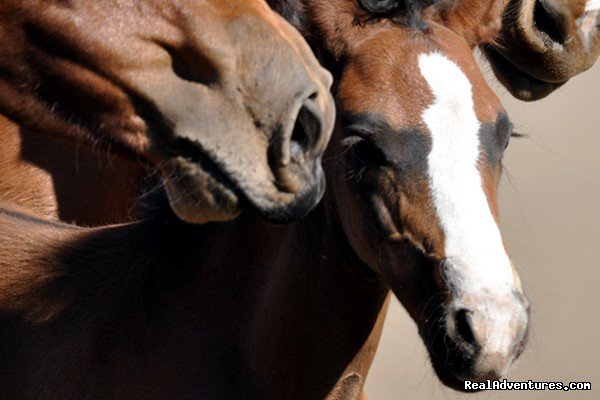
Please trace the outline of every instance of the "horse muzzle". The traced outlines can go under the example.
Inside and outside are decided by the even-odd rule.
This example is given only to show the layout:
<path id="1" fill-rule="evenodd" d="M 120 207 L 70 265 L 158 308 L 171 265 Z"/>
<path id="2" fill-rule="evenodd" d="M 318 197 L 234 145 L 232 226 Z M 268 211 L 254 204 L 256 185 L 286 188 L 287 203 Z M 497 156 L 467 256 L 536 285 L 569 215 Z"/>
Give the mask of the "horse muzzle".
<path id="1" fill-rule="evenodd" d="M 420 329 L 429 350 L 434 368 L 443 383 L 457 390 L 465 390 L 463 381 L 484 381 L 488 379 L 499 379 L 505 375 L 512 364 L 519 356 L 523 350 L 528 336 L 529 326 L 529 302 L 519 287 L 500 284 L 496 287 L 474 286 L 465 286 L 466 279 L 453 271 L 444 277 L 445 286 L 448 293 L 445 299 L 435 306 L 427 324 Z"/>

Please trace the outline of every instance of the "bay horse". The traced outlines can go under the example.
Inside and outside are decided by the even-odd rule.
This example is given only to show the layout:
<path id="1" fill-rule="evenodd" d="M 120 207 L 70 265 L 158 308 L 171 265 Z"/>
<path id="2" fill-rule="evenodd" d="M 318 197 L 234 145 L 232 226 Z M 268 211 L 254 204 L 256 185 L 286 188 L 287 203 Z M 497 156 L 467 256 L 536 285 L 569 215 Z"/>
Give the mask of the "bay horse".
<path id="1" fill-rule="evenodd" d="M 226 224 L 188 225 L 166 211 L 153 219 L 117 226 L 86 229 L 40 219 L 7 207 L 0 214 L 0 398 L 71 399 L 321 399 L 326 396 L 368 338 L 391 289 L 417 323 L 437 374 L 446 384 L 461 390 L 464 379 L 480 380 L 501 377 L 523 349 L 528 325 L 528 303 L 497 228 L 496 188 L 500 174 L 502 154 L 512 133 L 506 113 L 481 75 L 468 45 L 452 31 L 431 21 L 428 31 L 416 31 L 383 22 L 364 30 L 362 38 L 347 48 L 346 62 L 340 69 L 336 92 L 340 117 L 323 163 L 329 186 L 323 202 L 303 219 L 281 227 L 269 225 L 249 212 Z"/>
<path id="2" fill-rule="evenodd" d="M 261 0 L 224 1 L 218 0 L 73 1 L 33 0 L 5 0 L 0 5 L 0 133 L 5 144 L 0 150 L 0 165 L 9 170 L 0 174 L 0 196 L 51 217 L 81 202 L 82 192 L 91 197 L 109 193 L 103 202 L 117 204 L 116 209 L 107 207 L 108 217 L 67 214 L 67 218 L 83 224 L 122 221 L 139 192 L 133 183 L 144 175 L 144 165 L 160 172 L 175 212 L 187 222 L 223 221 L 233 218 L 248 204 L 270 221 L 283 222 L 303 216 L 321 199 L 325 185 L 320 161 L 334 122 L 334 106 L 329 90 L 332 77 L 320 65 L 301 36 Z M 92 176 L 107 172 L 90 159 L 96 153 L 111 161 L 117 154 L 118 169 L 97 182 Z M 76 191 L 62 190 L 59 185 L 75 183 L 68 171 L 84 169 L 78 183 L 93 179 Z M 121 190 L 115 187 L 120 181 L 132 186 Z M 49 139 L 70 142 L 60 147 Z M 32 189 L 31 181 L 42 186 Z M 89 160 L 77 164 L 79 157 Z M 79 209 L 94 209 L 86 204 Z"/>
<path id="3" fill-rule="evenodd" d="M 273 8 L 284 16 L 298 28 L 313 46 L 317 48 L 321 59 L 330 70 L 337 71 L 348 59 L 348 49 L 361 41 L 366 31 L 377 29 L 379 25 L 391 22 L 416 32 L 429 30 L 427 21 L 433 21 L 450 29 L 463 39 L 470 48 L 494 44 L 501 29 L 505 3 L 501 0 L 487 1 L 470 0 L 452 1 L 436 0 L 395 1 L 363 0 L 356 2 L 345 0 L 324 1 L 320 0 L 274 0 L 269 3 Z M 328 398 L 329 400 L 348 399 L 367 399 L 362 391 L 380 339 L 387 310 L 386 302 L 368 339 L 361 350 L 347 368 Z M 382 79 L 378 87 L 385 93 L 385 84 Z M 362 57 L 365 64 L 370 62 Z"/>

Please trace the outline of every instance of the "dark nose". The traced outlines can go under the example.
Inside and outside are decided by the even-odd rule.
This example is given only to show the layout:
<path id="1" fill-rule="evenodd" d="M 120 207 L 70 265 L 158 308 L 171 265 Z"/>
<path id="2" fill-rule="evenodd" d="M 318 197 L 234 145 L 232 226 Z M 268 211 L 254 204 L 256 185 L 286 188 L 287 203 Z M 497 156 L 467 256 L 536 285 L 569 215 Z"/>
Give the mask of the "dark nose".
<path id="1" fill-rule="evenodd" d="M 562 44 L 568 39 L 568 25 L 571 17 L 567 10 L 559 5 L 556 1 L 550 0 L 539 0 L 535 2 L 533 18 L 534 24 L 534 29 L 536 29 L 547 36 L 548 38 L 557 43 Z"/>
<path id="2" fill-rule="evenodd" d="M 321 96 L 330 96 L 329 92 L 325 94 L 313 92 L 298 101 L 293 111 L 289 113 L 289 119 L 282 124 L 276 133 L 269 149 L 269 163 L 279 186 L 282 190 L 292 193 L 297 193 L 303 190 L 321 168 L 320 163 L 323 153 L 328 142 L 332 125 L 332 117 L 328 99 L 322 99 Z"/>
<path id="3" fill-rule="evenodd" d="M 469 379 L 496 379 L 504 375 L 512 363 L 519 355 L 524 345 L 528 328 L 528 301 L 523 295 L 515 295 L 508 298 L 499 298 L 483 295 L 455 302 L 448 310 L 447 321 L 448 335 L 465 356 L 472 360 L 472 366 Z"/>
<path id="4" fill-rule="evenodd" d="M 564 82 L 592 66 L 600 53 L 600 36 L 597 28 L 600 21 L 600 15 L 595 2 L 587 2 L 583 5 L 579 2 L 571 2 L 555 0 L 531 0 L 522 2 L 520 8 L 516 10 L 515 23 L 505 28 L 505 33 L 512 35 L 517 34 L 513 38 L 517 42 L 508 41 L 509 48 L 514 54 L 518 67 L 540 80 L 557 83 Z M 520 27 L 513 30 L 512 25 Z"/>
<path id="5" fill-rule="evenodd" d="M 470 351 L 474 352 L 479 346 L 474 334 L 470 315 L 471 311 L 464 308 L 460 308 L 452 312 L 451 318 L 454 324 L 454 329 L 451 330 L 451 334 L 456 337 L 458 343 L 462 343 Z"/>

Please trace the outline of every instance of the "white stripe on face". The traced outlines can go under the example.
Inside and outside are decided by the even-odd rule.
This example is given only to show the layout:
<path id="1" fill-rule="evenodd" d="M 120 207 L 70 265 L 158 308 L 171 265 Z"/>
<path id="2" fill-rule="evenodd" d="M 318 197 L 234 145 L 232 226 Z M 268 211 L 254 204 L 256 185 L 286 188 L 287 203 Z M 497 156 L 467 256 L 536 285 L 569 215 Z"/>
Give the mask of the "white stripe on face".
<path id="1" fill-rule="evenodd" d="M 585 12 L 588 12 L 594 10 L 600 9 L 600 0 L 588 0 L 585 7 Z"/>
<path id="2" fill-rule="evenodd" d="M 481 289 L 505 292 L 514 288 L 513 273 L 511 263 L 505 251 L 499 230 L 492 213 L 482 186 L 482 180 L 477 166 L 480 146 L 479 137 L 480 124 L 475 113 L 471 84 L 465 75 L 455 63 L 439 53 L 419 55 L 419 66 L 422 74 L 429 85 L 435 100 L 424 112 L 422 117 L 431 134 L 432 148 L 428 158 L 428 171 L 433 200 L 445 237 L 445 254 L 449 264 L 460 276 L 460 282 L 455 282 L 457 290 L 470 293 Z"/>

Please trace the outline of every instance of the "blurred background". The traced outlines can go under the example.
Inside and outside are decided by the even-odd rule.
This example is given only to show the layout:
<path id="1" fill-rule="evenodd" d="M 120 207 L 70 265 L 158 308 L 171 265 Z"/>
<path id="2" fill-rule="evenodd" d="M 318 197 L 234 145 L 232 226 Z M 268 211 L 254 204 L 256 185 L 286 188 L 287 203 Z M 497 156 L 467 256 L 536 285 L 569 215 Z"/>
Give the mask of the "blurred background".
<path id="1" fill-rule="evenodd" d="M 500 192 L 501 230 L 512 258 L 519 270 L 523 285 L 532 303 L 532 330 L 527 349 L 511 370 L 508 380 L 562 381 L 592 381 L 592 392 L 554 392 L 550 391 L 490 392 L 462 394 L 446 388 L 436 378 L 414 323 L 395 299 L 390 309 L 377 355 L 367 381 L 366 392 L 370 400 L 469 399 L 600 399 L 600 61 L 594 68 L 568 82 L 565 86 L 542 101 L 526 103 L 515 100 L 494 80 L 488 66 L 482 63 L 491 84 L 501 99 L 519 133 L 526 134 L 526 138 L 512 139 L 504 158 L 505 169 Z"/>

